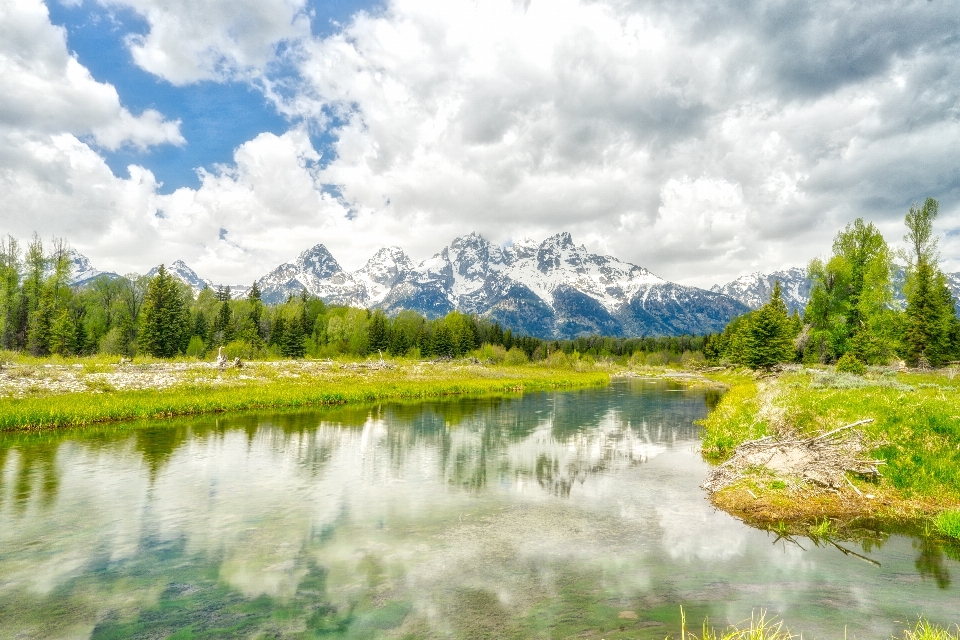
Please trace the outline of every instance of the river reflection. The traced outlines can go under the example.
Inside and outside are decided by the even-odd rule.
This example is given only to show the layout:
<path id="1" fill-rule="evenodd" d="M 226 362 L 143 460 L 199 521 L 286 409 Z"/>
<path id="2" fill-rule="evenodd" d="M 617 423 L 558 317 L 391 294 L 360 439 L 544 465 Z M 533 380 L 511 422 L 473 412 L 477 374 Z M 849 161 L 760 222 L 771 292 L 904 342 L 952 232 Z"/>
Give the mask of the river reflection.
<path id="1" fill-rule="evenodd" d="M 249 415 L 0 437 L 0 638 L 23 638 L 232 637 L 660 637 L 677 633 L 680 604 L 694 620 L 708 615 L 715 624 L 740 621 L 762 607 L 810 637 L 882 637 L 901 630 L 921 613 L 940 623 L 958 622 L 957 553 L 926 540 L 876 534 L 854 548 L 879 567 L 829 545 L 789 544 L 712 509 L 698 486 L 708 468 L 697 453 L 699 429 L 693 422 L 705 415 L 717 396 L 660 382 L 631 380 L 603 389 L 502 398 L 338 408 L 308 413 Z"/>

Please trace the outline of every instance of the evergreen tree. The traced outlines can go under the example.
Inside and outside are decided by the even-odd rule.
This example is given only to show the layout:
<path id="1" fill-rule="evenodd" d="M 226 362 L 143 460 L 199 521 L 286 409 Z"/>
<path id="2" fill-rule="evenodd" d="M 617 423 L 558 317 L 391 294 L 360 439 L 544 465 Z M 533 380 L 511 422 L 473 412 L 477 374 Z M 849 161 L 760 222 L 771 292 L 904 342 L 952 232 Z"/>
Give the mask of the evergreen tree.
<path id="1" fill-rule="evenodd" d="M 208 340 L 209 336 L 209 325 L 206 316 L 201 309 L 197 309 L 195 313 L 194 312 L 192 334 L 198 336 L 205 344 Z"/>
<path id="2" fill-rule="evenodd" d="M 6 240 L 0 239 L 0 348 L 10 350 L 17 348 L 18 313 L 20 308 L 20 251 L 19 244 L 15 238 L 8 236 Z"/>
<path id="3" fill-rule="evenodd" d="M 161 264 L 156 275 L 149 282 L 143 304 L 143 324 L 140 335 L 140 346 L 151 356 L 169 358 L 178 354 L 189 335 L 189 318 L 181 289 Z"/>
<path id="4" fill-rule="evenodd" d="M 254 281 L 248 293 L 247 297 L 248 301 L 253 302 L 262 302 L 262 297 L 260 288 L 257 281 Z"/>
<path id="5" fill-rule="evenodd" d="M 52 288 L 44 287 L 40 292 L 36 309 L 30 317 L 28 333 L 28 349 L 33 356 L 45 356 L 50 354 L 51 328 L 55 311 L 55 304 Z"/>
<path id="6" fill-rule="evenodd" d="M 368 326 L 368 339 L 369 347 L 371 352 L 383 352 L 388 351 L 390 344 L 387 319 L 383 311 L 378 309 L 373 315 Z"/>
<path id="7" fill-rule="evenodd" d="M 455 348 L 454 342 L 449 328 L 441 321 L 436 325 L 430 345 L 430 353 L 435 356 L 440 357 L 453 357 L 455 354 L 454 350 Z"/>
<path id="8" fill-rule="evenodd" d="M 227 300 L 223 300 L 220 305 L 217 315 L 214 320 L 213 329 L 218 341 L 222 345 L 230 342 L 235 338 L 235 333 L 233 329 L 231 305 Z"/>
<path id="9" fill-rule="evenodd" d="M 777 281 L 772 292 L 770 301 L 753 314 L 744 339 L 744 363 L 753 369 L 770 367 L 776 364 L 793 360 L 795 353 L 793 343 L 794 337 L 786 306 L 782 299 L 781 284 Z"/>
<path id="10" fill-rule="evenodd" d="M 281 353 L 284 357 L 293 358 L 301 358 L 305 355 L 306 349 L 305 344 L 306 332 L 304 329 L 304 314 L 302 310 L 298 317 L 289 320 L 286 324 L 282 342 L 280 344 Z"/>
<path id="11" fill-rule="evenodd" d="M 933 223 L 938 214 L 938 201 L 928 197 L 922 207 L 912 206 L 905 219 L 908 231 L 904 238 L 909 248 L 905 256 L 908 263 L 906 289 L 907 296 L 906 325 L 904 340 L 906 360 L 911 364 L 938 366 L 954 357 L 957 345 L 952 341 L 958 321 L 954 301 L 945 277 L 938 267 L 937 237 L 933 235 Z"/>

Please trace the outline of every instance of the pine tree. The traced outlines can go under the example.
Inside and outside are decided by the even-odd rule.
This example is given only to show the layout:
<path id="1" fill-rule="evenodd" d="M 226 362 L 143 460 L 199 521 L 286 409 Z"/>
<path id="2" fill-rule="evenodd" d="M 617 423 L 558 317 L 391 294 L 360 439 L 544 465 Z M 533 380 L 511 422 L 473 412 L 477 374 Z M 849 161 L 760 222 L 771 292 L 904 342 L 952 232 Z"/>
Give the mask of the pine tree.
<path id="1" fill-rule="evenodd" d="M 161 264 L 156 275 L 149 282 L 143 304 L 143 325 L 140 335 L 140 346 L 151 356 L 169 358 L 178 354 L 188 336 L 189 320 L 182 292 L 176 282 Z"/>
<path id="2" fill-rule="evenodd" d="M 232 319 L 232 312 L 228 300 L 223 300 L 219 308 L 213 324 L 213 330 L 220 345 L 229 343 L 234 339 L 235 335 Z"/>
<path id="3" fill-rule="evenodd" d="M 386 352 L 389 348 L 390 344 L 387 319 L 383 311 L 378 309 L 373 315 L 368 326 L 368 333 L 369 347 L 371 352 Z"/>
<path id="4" fill-rule="evenodd" d="M 305 342 L 306 334 L 302 317 L 298 317 L 291 320 L 287 323 L 280 346 L 281 353 L 284 357 L 293 358 L 302 358 L 306 353 Z"/>
<path id="5" fill-rule="evenodd" d="M 923 365 L 938 366 L 948 358 L 952 351 L 950 341 L 954 308 L 952 296 L 942 274 L 925 260 L 921 259 L 917 264 L 914 271 L 907 301 L 907 324 L 905 336 L 907 361 L 913 366 Z"/>
<path id="6" fill-rule="evenodd" d="M 744 338 L 744 363 L 753 369 L 770 367 L 776 364 L 793 360 L 795 353 L 793 345 L 793 332 L 786 306 L 782 299 L 781 284 L 777 281 L 772 292 L 770 301 L 753 314 Z"/>
<path id="7" fill-rule="evenodd" d="M 260 288 L 257 281 L 254 281 L 248 293 L 247 297 L 248 301 L 253 302 L 262 302 L 262 297 Z"/>
<path id="8" fill-rule="evenodd" d="M 910 249 L 906 256 L 908 263 L 906 290 L 907 295 L 906 326 L 904 338 L 906 358 L 911 365 L 925 365 L 938 366 L 953 357 L 957 345 L 951 343 L 958 322 L 952 294 L 947 285 L 946 278 L 936 265 L 938 261 L 937 238 L 933 235 L 932 226 L 938 214 L 938 202 L 928 197 L 922 208 L 912 207 L 904 220 L 909 232 L 903 237 Z"/>
<path id="9" fill-rule="evenodd" d="M 52 288 L 44 287 L 40 291 L 37 307 L 30 317 L 28 333 L 28 348 L 31 354 L 38 356 L 45 356 L 50 354 L 51 331 L 55 309 L 55 303 Z"/>

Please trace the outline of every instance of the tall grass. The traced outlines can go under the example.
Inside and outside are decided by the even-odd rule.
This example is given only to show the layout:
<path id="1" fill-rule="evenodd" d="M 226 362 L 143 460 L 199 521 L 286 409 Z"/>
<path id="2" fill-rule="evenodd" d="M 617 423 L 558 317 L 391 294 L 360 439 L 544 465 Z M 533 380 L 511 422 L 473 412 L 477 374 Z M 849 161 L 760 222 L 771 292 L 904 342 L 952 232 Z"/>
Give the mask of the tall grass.
<path id="1" fill-rule="evenodd" d="M 951 538 L 960 539 L 960 509 L 946 510 L 938 514 L 934 519 L 934 526 L 937 531 L 943 535 Z"/>
<path id="2" fill-rule="evenodd" d="M 19 398 L 0 398 L 0 431 L 78 426 L 121 420 L 160 418 L 240 410 L 271 408 L 292 408 L 398 399 L 422 399 L 461 394 L 496 394 L 603 385 L 609 381 L 609 375 L 602 372 L 555 371 L 533 367 L 440 371 L 425 375 L 402 371 L 304 377 L 297 379 L 281 378 L 238 381 L 222 386 L 195 384 L 160 390 L 153 389 L 103 392 L 86 392 Z"/>
<path id="3" fill-rule="evenodd" d="M 680 640 L 789 640 L 802 638 L 802 635 L 795 635 L 785 626 L 783 621 L 776 618 L 768 618 L 766 612 L 762 610 L 758 613 L 752 613 L 749 621 L 745 621 L 739 625 L 731 625 L 721 631 L 709 626 L 709 620 L 703 621 L 700 637 L 687 630 L 685 615 L 681 607 L 681 633 Z M 912 629 L 906 629 L 903 633 L 903 640 L 960 640 L 960 626 L 945 628 L 932 623 L 921 617 Z"/>

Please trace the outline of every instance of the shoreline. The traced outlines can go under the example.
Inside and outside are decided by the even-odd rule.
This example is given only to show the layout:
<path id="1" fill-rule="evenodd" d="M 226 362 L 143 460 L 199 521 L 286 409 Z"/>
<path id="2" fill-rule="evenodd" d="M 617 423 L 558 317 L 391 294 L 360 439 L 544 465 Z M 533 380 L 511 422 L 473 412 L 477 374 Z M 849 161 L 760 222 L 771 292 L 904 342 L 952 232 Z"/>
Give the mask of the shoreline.
<path id="1" fill-rule="evenodd" d="M 509 367 L 458 362 L 389 362 L 267 361 L 246 363 L 243 368 L 219 368 L 206 363 L 177 362 L 116 365 L 21 365 L 12 377 L 30 388 L 31 373 L 46 382 L 19 397 L 8 395 L 0 398 L 0 432 L 31 431 L 148 419 L 158 419 L 249 410 L 306 408 L 392 400 L 413 400 L 465 395 L 503 395 L 521 392 L 583 388 L 608 385 L 611 372 L 598 369 L 580 371 L 532 366 Z M 13 368 L 7 366 L 0 375 L 0 390 L 8 386 Z"/>
<path id="2" fill-rule="evenodd" d="M 807 368 L 796 366 L 775 373 L 734 370 L 705 374 L 713 381 L 728 388 L 716 409 L 701 423 L 704 429 L 702 455 L 715 465 L 729 460 L 741 444 L 767 437 L 776 443 L 791 438 L 813 437 L 867 418 L 873 421 L 859 427 L 856 435 L 866 441 L 870 457 L 882 460 L 881 473 L 871 477 L 847 471 L 835 485 L 813 482 L 808 478 L 779 473 L 763 466 L 749 468 L 734 482 L 710 494 L 711 504 L 753 526 L 796 536 L 827 531 L 840 537 L 874 526 L 920 528 L 956 543 L 956 537 L 937 530 L 936 517 L 960 509 L 960 410 L 960 381 L 955 371 L 907 372 L 877 368 L 862 376 L 838 374 L 830 368 Z"/>

